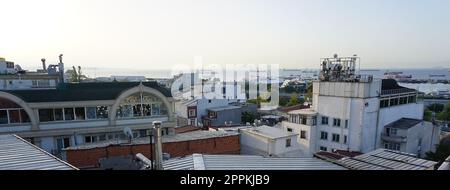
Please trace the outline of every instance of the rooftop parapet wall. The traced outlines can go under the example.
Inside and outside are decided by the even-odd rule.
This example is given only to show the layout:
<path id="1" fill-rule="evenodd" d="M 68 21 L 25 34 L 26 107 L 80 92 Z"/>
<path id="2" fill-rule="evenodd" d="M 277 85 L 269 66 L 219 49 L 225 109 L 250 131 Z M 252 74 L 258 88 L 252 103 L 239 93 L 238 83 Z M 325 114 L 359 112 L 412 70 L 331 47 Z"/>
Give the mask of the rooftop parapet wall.
<path id="1" fill-rule="evenodd" d="M 316 81 L 313 82 L 313 94 L 317 94 L 321 96 L 347 97 L 348 98 L 366 98 L 377 97 L 381 91 L 381 80 L 374 80 L 370 83 L 364 82 L 338 82 Z"/>

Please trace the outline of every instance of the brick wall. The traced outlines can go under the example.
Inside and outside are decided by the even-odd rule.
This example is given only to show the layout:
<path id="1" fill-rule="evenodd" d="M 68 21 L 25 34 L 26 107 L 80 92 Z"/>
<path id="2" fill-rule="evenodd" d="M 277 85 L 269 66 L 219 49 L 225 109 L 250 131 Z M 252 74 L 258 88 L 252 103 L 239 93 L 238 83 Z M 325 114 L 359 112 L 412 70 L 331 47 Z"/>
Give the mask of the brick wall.
<path id="1" fill-rule="evenodd" d="M 238 135 L 222 137 L 178 142 L 163 143 L 163 153 L 169 153 L 172 158 L 189 155 L 194 153 L 211 154 L 240 154 L 240 144 Z M 141 153 L 150 159 L 150 148 L 149 144 L 135 145 L 123 144 L 121 145 L 111 145 L 106 147 L 78 150 L 67 150 L 66 153 L 67 162 L 79 168 L 85 168 L 98 167 L 98 162 L 100 158 L 117 156 L 134 155 Z"/>

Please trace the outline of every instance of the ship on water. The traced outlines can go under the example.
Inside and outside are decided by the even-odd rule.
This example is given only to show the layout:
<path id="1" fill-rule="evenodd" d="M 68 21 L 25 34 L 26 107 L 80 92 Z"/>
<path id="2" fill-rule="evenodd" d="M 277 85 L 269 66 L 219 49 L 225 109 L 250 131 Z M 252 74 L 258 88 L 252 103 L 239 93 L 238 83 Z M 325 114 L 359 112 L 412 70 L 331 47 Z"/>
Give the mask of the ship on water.
<path id="1" fill-rule="evenodd" d="M 384 74 L 384 78 L 387 79 L 395 79 L 399 80 L 406 79 L 411 79 L 412 77 L 412 75 L 404 75 L 403 72 L 392 72 L 386 71 Z"/>

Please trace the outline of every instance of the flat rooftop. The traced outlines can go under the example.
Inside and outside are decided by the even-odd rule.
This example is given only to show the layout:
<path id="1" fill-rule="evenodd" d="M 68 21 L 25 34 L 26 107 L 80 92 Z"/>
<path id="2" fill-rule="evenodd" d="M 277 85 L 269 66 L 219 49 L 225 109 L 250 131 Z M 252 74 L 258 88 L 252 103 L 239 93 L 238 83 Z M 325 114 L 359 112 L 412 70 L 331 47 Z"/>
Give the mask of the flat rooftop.
<path id="1" fill-rule="evenodd" d="M 400 119 L 395 121 L 385 126 L 385 127 L 389 128 L 404 129 L 408 129 L 415 126 L 420 123 L 422 122 L 422 120 L 407 118 L 402 118 Z"/>
<path id="2" fill-rule="evenodd" d="M 284 138 L 285 137 L 297 136 L 298 134 L 291 132 L 289 132 L 280 128 L 265 126 L 258 126 L 260 127 L 255 127 L 244 129 L 242 129 L 242 131 L 261 136 L 272 139 Z"/>
<path id="3" fill-rule="evenodd" d="M 230 106 L 225 106 L 210 108 L 208 110 L 216 112 L 221 111 L 227 110 L 238 109 L 242 107 L 238 106 L 228 105 Z"/>
<path id="4" fill-rule="evenodd" d="M 32 144 L 16 135 L 0 135 L 0 170 L 78 170 L 77 168 L 61 160 L 47 152 Z"/>
<path id="5" fill-rule="evenodd" d="M 301 109 L 289 111 L 288 114 L 293 114 L 308 115 L 316 115 L 317 113 L 316 111 L 310 108 L 306 108 L 308 109 Z"/>
<path id="6" fill-rule="evenodd" d="M 198 140 L 204 139 L 215 138 L 226 137 L 231 136 L 235 136 L 240 135 L 236 132 L 216 131 L 194 131 L 190 132 L 172 135 L 168 135 L 162 136 L 162 143 L 178 142 Z M 149 136 L 143 138 L 138 138 L 132 139 L 131 144 L 129 140 L 112 140 L 100 142 L 92 143 L 81 145 L 69 147 L 64 150 L 80 150 L 107 147 L 113 145 L 134 145 L 149 144 L 150 142 Z"/>

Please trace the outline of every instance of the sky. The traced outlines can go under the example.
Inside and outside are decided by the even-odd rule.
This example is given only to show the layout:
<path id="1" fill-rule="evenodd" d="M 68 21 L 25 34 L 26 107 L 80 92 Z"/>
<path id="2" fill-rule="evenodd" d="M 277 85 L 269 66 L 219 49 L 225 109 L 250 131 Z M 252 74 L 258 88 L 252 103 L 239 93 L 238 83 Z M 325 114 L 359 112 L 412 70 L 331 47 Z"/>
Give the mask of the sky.
<path id="1" fill-rule="evenodd" d="M 83 67 L 145 69 L 169 69 L 178 64 L 192 65 L 196 56 L 201 56 L 204 64 L 279 64 L 281 68 L 299 69 L 304 68 L 319 68 L 319 58 L 330 57 L 336 53 L 342 56 L 350 56 L 356 54 L 361 57 L 361 68 L 401 68 L 450 67 L 450 1 L 444 0 L 264 0 L 85 0 L 0 0 L 0 56 L 16 63 L 24 68 L 40 66 L 40 58 L 46 58 L 49 64 L 56 63 L 60 53 L 64 54 L 65 65 L 79 65 Z"/>

